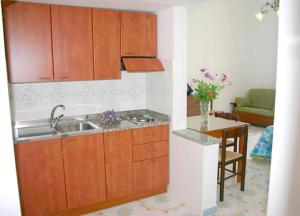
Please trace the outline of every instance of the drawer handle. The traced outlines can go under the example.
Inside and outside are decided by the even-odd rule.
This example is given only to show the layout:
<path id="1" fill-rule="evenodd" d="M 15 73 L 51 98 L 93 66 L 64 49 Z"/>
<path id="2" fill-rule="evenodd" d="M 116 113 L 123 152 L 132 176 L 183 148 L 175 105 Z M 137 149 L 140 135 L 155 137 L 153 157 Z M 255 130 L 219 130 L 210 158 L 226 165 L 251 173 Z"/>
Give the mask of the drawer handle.
<path id="1" fill-rule="evenodd" d="M 134 55 L 136 53 L 130 52 L 125 52 L 125 55 Z"/>
<path id="2" fill-rule="evenodd" d="M 64 76 L 62 77 L 58 77 L 58 79 L 69 79 L 69 77 L 68 76 Z"/>
<path id="3" fill-rule="evenodd" d="M 52 78 L 48 77 L 39 77 L 40 80 L 50 80 Z"/>

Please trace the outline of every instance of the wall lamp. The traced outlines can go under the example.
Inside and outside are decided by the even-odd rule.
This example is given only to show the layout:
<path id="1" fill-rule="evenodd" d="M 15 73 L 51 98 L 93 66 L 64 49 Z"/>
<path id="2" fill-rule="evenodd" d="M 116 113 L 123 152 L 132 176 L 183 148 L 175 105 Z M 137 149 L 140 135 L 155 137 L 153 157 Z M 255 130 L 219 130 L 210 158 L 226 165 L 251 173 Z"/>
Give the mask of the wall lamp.
<path id="1" fill-rule="evenodd" d="M 258 21 L 262 21 L 264 17 L 264 14 L 268 13 L 270 9 L 273 9 L 276 13 L 278 17 L 279 15 L 279 4 L 280 4 L 279 0 L 274 0 L 274 2 L 273 3 L 267 2 L 263 5 L 262 6 L 260 10 L 255 16 Z"/>

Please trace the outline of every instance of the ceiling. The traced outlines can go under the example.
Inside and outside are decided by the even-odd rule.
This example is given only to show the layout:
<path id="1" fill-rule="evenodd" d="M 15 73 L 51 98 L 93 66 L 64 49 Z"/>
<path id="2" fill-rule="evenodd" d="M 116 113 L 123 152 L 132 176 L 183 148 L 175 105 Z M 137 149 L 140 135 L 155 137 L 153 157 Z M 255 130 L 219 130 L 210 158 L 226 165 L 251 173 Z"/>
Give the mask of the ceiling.
<path id="1" fill-rule="evenodd" d="M 181 6 L 185 7 L 202 1 L 204 0 L 17 0 L 20 1 L 28 2 L 47 3 L 65 5 L 84 6 L 89 7 L 110 8 L 117 9 L 130 10 L 143 11 L 156 12 L 170 7 L 177 6 Z"/>

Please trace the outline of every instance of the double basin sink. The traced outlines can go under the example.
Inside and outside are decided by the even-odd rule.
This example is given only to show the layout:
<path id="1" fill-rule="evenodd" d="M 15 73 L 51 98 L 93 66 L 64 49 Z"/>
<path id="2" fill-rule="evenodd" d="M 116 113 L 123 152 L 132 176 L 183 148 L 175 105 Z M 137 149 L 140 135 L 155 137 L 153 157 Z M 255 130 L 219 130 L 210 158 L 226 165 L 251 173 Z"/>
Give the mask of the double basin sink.
<path id="1" fill-rule="evenodd" d="M 95 129 L 99 129 L 100 127 L 96 125 L 89 121 L 79 121 L 75 120 L 73 121 L 63 122 L 63 121 L 58 123 L 57 130 L 53 129 L 48 122 L 39 122 L 28 124 L 29 125 L 17 126 L 15 129 L 15 137 L 19 139 L 34 137 L 44 136 L 48 136 L 60 134 L 65 134 L 75 132 L 81 132 L 90 130 Z"/>

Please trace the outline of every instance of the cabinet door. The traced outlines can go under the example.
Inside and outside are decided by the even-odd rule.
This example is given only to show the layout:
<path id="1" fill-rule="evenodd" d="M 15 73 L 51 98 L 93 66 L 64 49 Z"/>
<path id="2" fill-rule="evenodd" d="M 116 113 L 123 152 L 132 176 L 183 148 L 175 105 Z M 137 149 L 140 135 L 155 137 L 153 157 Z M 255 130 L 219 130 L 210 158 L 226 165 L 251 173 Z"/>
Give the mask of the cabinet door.
<path id="1" fill-rule="evenodd" d="M 120 12 L 111 10 L 93 9 L 93 30 L 94 52 L 94 63 L 95 79 L 121 79 L 121 63 L 120 44 Z"/>
<path id="2" fill-rule="evenodd" d="M 54 74 L 55 80 L 94 80 L 93 67 L 93 54 L 92 31 L 92 9 L 79 7 L 57 6 L 51 6 L 52 29 L 53 41 Z"/>
<path id="3" fill-rule="evenodd" d="M 14 2 L 12 3 L 7 1 L 3 3 L 4 9 L 4 18 L 6 45 L 6 50 L 8 67 L 10 82 L 14 83 L 31 82 L 41 82 L 53 80 L 52 48 L 51 35 L 50 5 Z"/>
<path id="4" fill-rule="evenodd" d="M 104 159 L 103 136 L 102 134 L 94 134 L 92 135 L 75 136 L 62 138 L 63 153 L 65 174 L 68 205 L 69 208 L 74 208 L 83 206 L 106 200 L 105 170 L 104 165 Z"/>
<path id="5" fill-rule="evenodd" d="M 131 130 L 124 130 L 126 131 L 121 131 L 106 133 L 104 134 L 105 156 L 106 175 L 107 193 L 107 199 L 111 199 L 125 196 L 129 195 L 133 193 L 132 165 L 132 151 L 131 134 Z"/>
<path id="6" fill-rule="evenodd" d="M 157 55 L 157 19 L 156 15 L 152 14 L 141 13 L 131 12 L 121 12 L 121 44 L 122 48 L 121 50 L 122 56 L 138 56 L 153 57 Z"/>
<path id="7" fill-rule="evenodd" d="M 16 161 L 19 183 L 20 195 L 23 215 L 28 216 L 34 216 L 47 215 L 66 210 L 67 207 L 63 165 L 61 143 L 61 139 L 49 139 L 51 140 L 26 142 L 21 144 L 15 144 L 15 151 Z"/>
<path id="8" fill-rule="evenodd" d="M 167 156 L 159 158 L 153 159 L 152 159 L 139 162 L 135 162 L 133 165 L 134 187 L 134 192 L 137 193 L 153 189 L 167 187 L 169 178 L 169 174 L 168 170 L 169 165 L 168 158 Z"/>

